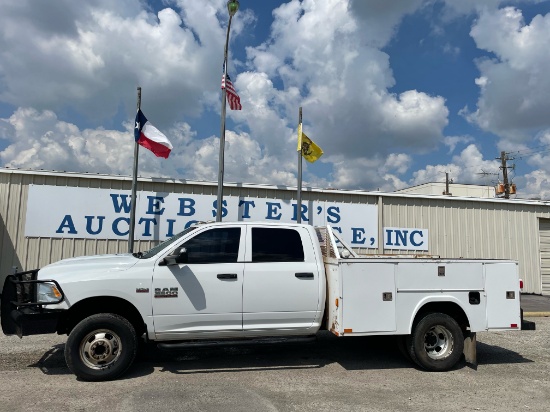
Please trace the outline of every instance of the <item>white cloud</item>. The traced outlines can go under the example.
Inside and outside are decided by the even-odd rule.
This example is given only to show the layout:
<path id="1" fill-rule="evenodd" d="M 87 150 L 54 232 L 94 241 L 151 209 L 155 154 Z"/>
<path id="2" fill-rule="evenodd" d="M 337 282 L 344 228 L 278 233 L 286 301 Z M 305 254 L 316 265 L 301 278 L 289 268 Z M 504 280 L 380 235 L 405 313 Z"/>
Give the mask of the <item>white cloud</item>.
<path id="1" fill-rule="evenodd" d="M 461 51 L 460 47 L 454 46 L 453 47 L 450 43 L 446 43 L 443 47 L 443 52 L 446 54 L 450 55 L 455 58 L 458 57 Z"/>
<path id="2" fill-rule="evenodd" d="M 294 173 L 297 160 L 295 156 L 291 161 L 282 162 L 275 157 L 267 156 L 259 144 L 246 133 L 238 134 L 229 131 L 226 135 L 224 179 L 225 182 L 249 182 L 269 184 L 275 183 L 286 185 L 296 185 L 296 177 Z M 217 180 L 218 166 L 219 139 L 213 137 L 203 140 L 195 140 L 178 155 L 172 162 L 178 163 L 181 158 L 181 164 L 189 170 L 193 179 L 215 181 Z"/>
<path id="3" fill-rule="evenodd" d="M 475 140 L 473 137 L 469 136 L 446 136 L 443 140 L 444 144 L 449 147 L 449 153 L 453 153 L 455 149 L 458 144 L 465 144 L 473 142 Z"/>
<path id="4" fill-rule="evenodd" d="M 75 125 L 59 120 L 54 112 L 27 108 L 19 109 L 8 119 L 0 119 L 0 128 L 3 137 L 9 144 L 0 154 L 0 159 L 5 166 L 9 167 L 128 175 L 132 174 L 134 146 L 133 133 L 133 124 L 127 123 L 123 132 L 114 130 L 96 129 L 81 130 Z M 139 161 L 139 176 L 181 177 L 193 180 L 217 181 L 218 168 L 219 139 L 212 137 L 205 139 L 195 139 L 196 135 L 187 123 L 179 123 L 165 133 L 175 147 L 167 160 L 157 158 L 148 150 L 140 148 Z M 225 158 L 225 182 L 235 182 L 276 183 L 290 185 L 296 185 L 296 151 L 291 160 L 281 162 L 277 157 L 266 155 L 257 142 L 245 133 L 239 134 L 229 131 L 226 135 Z"/>
<path id="5" fill-rule="evenodd" d="M 538 134 L 532 148 L 528 148 L 524 147 L 511 153 L 511 157 L 513 157 L 516 164 L 523 169 L 525 167 L 525 163 L 530 167 L 531 171 L 523 175 L 520 175 L 514 178 L 514 183 L 517 183 L 518 196 L 530 198 L 535 198 L 550 199 L 550 130 L 546 129 Z"/>
<path id="6" fill-rule="evenodd" d="M 10 144 L 0 154 L 1 162 L 8 167 L 103 173 L 131 175 L 133 160 L 133 124 L 127 124 L 125 132 L 110 130 L 98 129 L 94 130 L 90 129 L 81 130 L 73 124 L 59 120 L 53 111 L 39 111 L 29 108 L 20 108 L 8 119 L 1 119 L 0 124 L 10 125 L 13 131 L 7 138 Z M 140 170 L 143 175 L 158 175 L 165 176 L 162 167 L 162 163 L 153 161 L 154 155 L 147 153 L 140 153 Z M 176 136 L 170 135 L 171 140 L 181 142 Z"/>
<path id="7" fill-rule="evenodd" d="M 199 7 L 197 2 L 179 2 L 185 23 L 175 10 L 167 8 L 155 15 L 143 10 L 140 0 L 75 2 L 71 0 L 58 0 L 49 10 L 28 0 L 5 0 L 0 20 L 0 99 L 15 106 L 32 107 L 57 111 L 71 109 L 86 114 L 100 123 L 116 114 L 122 103 L 129 114 L 135 106 L 136 86 L 143 86 L 143 109 L 162 126 L 167 126 L 180 118 L 182 114 L 198 116 L 204 105 L 219 95 L 219 82 L 224 33 L 217 13 L 226 7 L 222 0 L 212 0 L 205 4 L 200 2 L 200 19 L 196 17 Z M 242 19 L 234 24 L 233 37 L 239 34 L 243 24 Z"/>
<path id="8" fill-rule="evenodd" d="M 80 131 L 75 125 L 58 120 L 56 115 L 51 111 L 40 112 L 34 109 L 18 109 L 9 119 L 1 119 L 0 124 L 11 125 L 11 133 L 6 137 L 10 142 L 7 148 L 0 153 L 3 165 L 16 168 L 51 169 L 67 171 L 102 172 L 131 174 L 131 169 L 123 170 L 124 166 L 131 165 L 132 147 L 131 130 L 126 133 L 116 131 L 92 130 Z"/>
<path id="9" fill-rule="evenodd" d="M 79 127 L 64 116 L 70 110 L 98 122 L 134 112 L 136 86 L 143 86 L 142 107 L 147 116 L 177 144 L 169 162 L 140 151 L 140 174 L 217 181 L 218 137 L 197 134 L 192 125 L 195 116 L 219 110 L 220 65 L 227 18 L 224 0 L 197 2 L 178 0 L 155 16 L 138 0 L 77 2 L 60 0 L 49 11 L 26 0 L 7 0 L 0 18 L 0 101 L 19 107 L 10 118 L 0 122 L 0 134 L 10 141 L 0 157 L 4 165 L 121 174 L 131 174 L 132 139 L 128 124 L 119 131 Z M 444 98 L 413 89 L 395 95 L 387 90 L 395 85 L 388 55 L 380 50 L 390 40 L 403 16 L 423 6 L 423 0 L 396 2 L 341 0 L 290 0 L 276 9 L 269 39 L 258 46 L 248 48 L 244 71 L 233 77 L 245 108 L 242 112 L 228 112 L 228 118 L 235 122 L 234 130 L 227 130 L 225 180 L 232 181 L 295 185 L 296 168 L 295 133 L 299 106 L 304 108 L 304 129 L 326 151 L 318 166 L 306 167 L 305 184 L 334 185 L 343 188 L 395 188 L 404 186 L 403 175 L 410 167 L 412 154 L 428 152 L 442 142 L 449 115 Z M 233 21 L 231 39 L 237 38 L 255 17 L 244 9 Z M 315 167 L 324 167 L 333 178 L 332 182 L 314 175 Z M 230 68 L 235 73 L 242 64 L 231 59 Z"/>
<path id="10" fill-rule="evenodd" d="M 550 174 L 548 170 L 543 170 L 537 169 L 527 174 L 516 180 L 518 187 L 517 191 L 519 196 L 523 198 L 541 199 L 546 200 L 550 199 Z"/>
<path id="11" fill-rule="evenodd" d="M 480 88 L 480 95 L 475 112 L 468 114 L 468 119 L 476 123 L 485 130 L 495 133 L 512 142 L 521 143 L 531 138 L 533 132 L 550 126 L 548 114 L 550 110 L 550 79 L 547 75 L 550 70 L 550 56 L 547 52 L 547 46 L 550 41 L 550 14 L 536 16 L 527 25 L 520 10 L 512 7 L 507 7 L 496 11 L 482 11 L 471 30 L 471 35 L 479 48 L 492 53 L 495 57 L 479 60 L 478 65 L 481 75 L 475 82 Z"/>
<path id="12" fill-rule="evenodd" d="M 482 10 L 495 10 L 501 4 L 505 2 L 505 0 L 485 0 L 481 1 L 477 0 L 444 0 L 446 7 L 446 18 L 450 18 L 455 17 L 458 15 L 469 14 Z"/>
<path id="13" fill-rule="evenodd" d="M 304 107 L 304 122 L 311 136 L 326 151 L 324 161 L 332 161 L 332 155 L 344 155 L 348 158 L 368 158 L 380 154 L 385 155 L 404 148 L 420 152 L 432 149 L 442 137 L 442 130 L 447 124 L 448 111 L 443 98 L 412 90 L 396 95 L 387 92 L 395 84 L 389 64 L 389 56 L 368 43 L 364 30 L 368 25 L 364 15 L 368 9 L 379 13 L 382 20 L 386 17 L 389 27 L 400 20 L 394 16 L 401 16 L 421 2 L 408 2 L 404 8 L 381 6 L 376 2 L 358 3 L 333 0 L 319 2 L 307 0 L 302 3 L 295 0 L 281 6 L 274 12 L 275 20 L 270 40 L 255 48 L 247 48 L 250 69 L 271 78 L 279 77 L 283 84 L 283 89 L 278 91 L 278 101 L 281 105 L 278 114 L 282 118 L 294 120 L 298 106 Z M 243 84 L 239 75 L 239 88 Z"/>
<path id="14" fill-rule="evenodd" d="M 361 26 L 362 38 L 371 45 L 378 47 L 383 47 L 390 41 L 395 32 L 396 28 L 402 19 L 407 14 L 412 13 L 422 6 L 427 1 L 423 0 L 403 0 L 397 1 L 375 0 L 350 0 L 350 9 L 355 16 L 364 22 Z"/>
<path id="15" fill-rule="evenodd" d="M 406 173 L 410 166 L 412 161 L 411 157 L 409 155 L 401 153 L 402 154 L 390 154 L 387 158 L 384 167 L 381 169 L 386 172 L 389 171 L 394 171 L 399 174 L 403 174 Z"/>
<path id="16" fill-rule="evenodd" d="M 410 166 L 412 160 L 410 156 L 406 154 L 391 154 L 384 158 L 379 157 L 348 159 L 342 156 L 338 156 L 334 162 L 334 166 L 333 179 L 331 183 L 333 187 L 342 188 L 348 188 L 372 190 L 379 189 L 382 191 L 392 191 L 406 187 L 408 185 L 398 176 L 405 173 Z"/>
<path id="17" fill-rule="evenodd" d="M 413 178 L 410 182 L 411 185 L 417 185 L 432 182 L 440 182 L 445 181 L 445 173 L 448 172 L 450 176 L 455 182 L 475 184 L 487 184 L 487 179 L 480 174 L 481 172 L 496 173 L 499 171 L 499 162 L 495 160 L 485 160 L 478 147 L 474 144 L 470 144 L 459 154 L 453 157 L 452 162 L 447 164 L 433 165 L 429 165 L 424 168 L 413 173 Z M 495 180 L 498 176 L 491 176 Z"/>

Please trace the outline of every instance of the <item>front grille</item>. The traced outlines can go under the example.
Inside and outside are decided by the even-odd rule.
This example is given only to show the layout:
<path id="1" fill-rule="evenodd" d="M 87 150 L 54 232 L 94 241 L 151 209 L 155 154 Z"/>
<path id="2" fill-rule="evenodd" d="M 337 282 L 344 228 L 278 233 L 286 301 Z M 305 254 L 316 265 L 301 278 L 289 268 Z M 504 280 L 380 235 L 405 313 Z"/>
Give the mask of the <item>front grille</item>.
<path id="1" fill-rule="evenodd" d="M 9 300 L 18 306 L 28 304 L 35 302 L 36 298 L 37 277 L 38 269 L 16 273 L 7 277 L 4 287 L 3 296 L 3 300 Z"/>

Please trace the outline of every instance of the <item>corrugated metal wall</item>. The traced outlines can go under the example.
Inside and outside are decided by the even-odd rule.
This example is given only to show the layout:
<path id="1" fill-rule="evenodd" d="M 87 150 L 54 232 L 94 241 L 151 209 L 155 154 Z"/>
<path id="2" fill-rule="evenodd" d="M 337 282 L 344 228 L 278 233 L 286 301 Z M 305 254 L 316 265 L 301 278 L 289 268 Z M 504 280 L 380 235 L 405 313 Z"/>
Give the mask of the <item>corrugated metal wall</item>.
<path id="1" fill-rule="evenodd" d="M 507 202 L 431 199 L 384 197 L 383 224 L 387 227 L 413 227 L 429 229 L 429 254 L 450 258 L 486 258 L 519 260 L 520 275 L 524 281 L 524 291 L 531 293 L 542 293 L 539 247 L 539 217 L 550 218 L 550 207 L 543 205 L 528 205 L 520 203 Z"/>
<path id="2" fill-rule="evenodd" d="M 28 188 L 30 184 L 43 185 L 52 185 L 74 187 L 88 187 L 126 189 L 131 189 L 131 181 L 118 179 L 97 177 L 83 178 L 79 175 L 44 173 L 25 173 L 14 171 L 0 173 L 0 209 L 3 227 L 1 244 L 0 277 L 3 281 L 4 276 L 13 271 L 12 267 L 17 267 L 21 270 L 30 270 L 61 259 L 74 256 L 104 253 L 114 253 L 128 250 L 127 242 L 116 240 L 77 239 L 25 238 L 24 233 Z M 48 220 L 48 210 L 44 209 L 43 218 Z"/>
<path id="3" fill-rule="evenodd" d="M 510 202 L 474 199 L 465 199 L 392 194 L 318 190 L 303 190 L 303 201 L 330 201 L 340 203 L 370 204 L 379 206 L 379 245 L 383 244 L 382 227 L 420 228 L 429 230 L 429 254 L 445 257 L 516 259 L 520 262 L 520 272 L 525 282 L 525 292 L 542 293 L 541 266 L 541 256 L 539 252 L 539 218 L 550 219 L 550 206 L 537 202 Z M 30 184 L 131 190 L 131 179 L 126 177 L 33 171 L 24 171 L 0 169 L 0 282 L 16 266 L 21 270 L 33 269 L 64 258 L 82 255 L 128 252 L 127 241 L 116 240 L 25 238 L 24 233 L 28 188 Z M 138 191 L 216 195 L 217 187 L 216 183 L 188 182 L 165 179 L 139 179 Z M 224 196 L 235 196 L 289 200 L 295 199 L 295 190 L 283 187 L 238 184 L 226 186 Z M 145 250 L 153 246 L 151 241 L 138 241 L 134 250 Z M 361 254 L 391 253 L 391 250 L 383 250 L 380 246 L 378 250 L 360 250 Z M 48 210 L 44 210 L 44 219 L 48 219 Z M 550 294 L 550 286 L 544 292 Z"/>

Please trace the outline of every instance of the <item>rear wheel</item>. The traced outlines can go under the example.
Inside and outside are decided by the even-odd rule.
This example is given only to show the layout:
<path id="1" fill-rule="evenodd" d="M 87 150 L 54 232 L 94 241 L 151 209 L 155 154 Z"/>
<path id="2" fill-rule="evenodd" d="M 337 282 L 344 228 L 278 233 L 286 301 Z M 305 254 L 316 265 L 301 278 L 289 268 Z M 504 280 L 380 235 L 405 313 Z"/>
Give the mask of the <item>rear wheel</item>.
<path id="1" fill-rule="evenodd" d="M 445 371 L 451 369 L 459 361 L 464 349 L 464 340 L 461 328 L 453 318 L 443 313 L 430 313 L 423 317 L 417 324 L 414 329 L 412 334 L 407 339 L 407 351 L 413 361 L 423 368 L 430 371 Z"/>
<path id="2" fill-rule="evenodd" d="M 102 381 L 115 379 L 125 372 L 131 365 L 136 355 L 138 343 L 135 330 L 131 323 L 121 316 L 106 313 L 93 315 L 83 320 L 74 327 L 70 334 L 65 347 L 65 358 L 70 369 L 78 378 L 88 381 Z"/>

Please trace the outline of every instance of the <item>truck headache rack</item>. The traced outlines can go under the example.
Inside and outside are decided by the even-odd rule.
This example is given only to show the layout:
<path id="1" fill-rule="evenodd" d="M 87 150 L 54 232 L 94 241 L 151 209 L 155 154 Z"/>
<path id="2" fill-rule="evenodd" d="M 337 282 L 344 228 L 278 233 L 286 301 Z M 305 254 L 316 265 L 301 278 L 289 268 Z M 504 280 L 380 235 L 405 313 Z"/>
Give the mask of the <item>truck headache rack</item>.
<path id="1" fill-rule="evenodd" d="M 38 269 L 28 271 L 20 272 L 7 276 L 5 280 L 1 297 L 1 320 L 3 333 L 7 335 L 12 335 L 16 334 L 20 337 L 27 335 L 53 332 L 57 324 L 57 320 L 60 310 L 47 310 L 44 306 L 59 303 L 64 300 L 64 295 L 60 286 L 56 280 L 37 280 Z M 37 288 L 39 284 L 44 284 L 51 283 L 55 285 L 61 295 L 57 302 L 42 302 L 37 300 Z"/>
<path id="2" fill-rule="evenodd" d="M 358 255 L 354 252 L 352 247 L 347 244 L 329 225 L 325 227 L 316 227 L 315 229 L 321 249 L 324 258 L 341 258 L 358 257 Z"/>
<path id="3" fill-rule="evenodd" d="M 321 249 L 323 257 L 330 257 L 335 258 L 336 256 L 333 249 L 328 235 L 328 231 L 327 227 L 316 227 L 315 229 L 317 236 Z"/>

